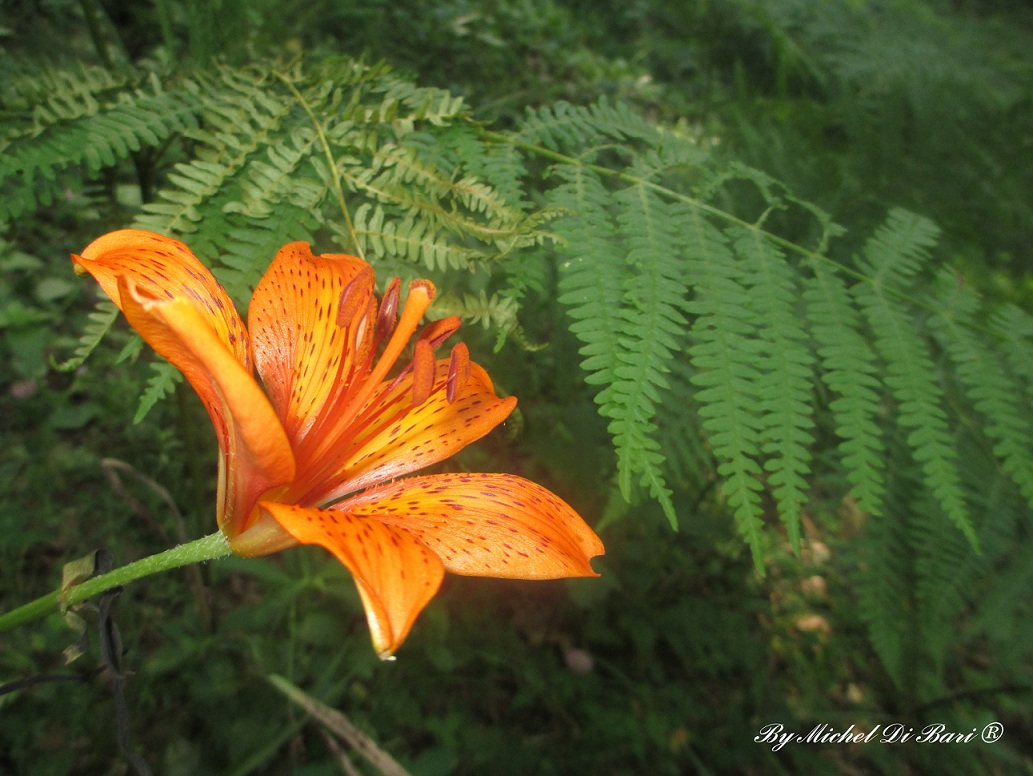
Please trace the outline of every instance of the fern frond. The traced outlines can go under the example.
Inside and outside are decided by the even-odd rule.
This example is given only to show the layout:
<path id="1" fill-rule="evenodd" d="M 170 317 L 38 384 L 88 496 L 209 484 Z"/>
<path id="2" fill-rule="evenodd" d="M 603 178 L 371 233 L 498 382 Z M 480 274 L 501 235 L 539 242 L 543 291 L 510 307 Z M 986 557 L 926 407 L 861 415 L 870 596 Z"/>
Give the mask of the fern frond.
<path id="1" fill-rule="evenodd" d="M 222 203 L 212 206 L 220 196 L 229 194 L 242 169 L 267 148 L 269 136 L 275 133 L 291 110 L 291 104 L 284 100 L 273 100 L 266 93 L 266 79 L 260 74 L 251 74 L 223 67 L 218 76 L 201 84 L 205 95 L 204 128 L 184 133 L 199 144 L 194 158 L 186 163 L 177 164 L 170 178 L 176 187 L 163 189 L 155 202 L 144 205 L 142 214 L 135 219 L 136 226 L 167 234 L 176 233 L 185 234 L 198 232 L 197 224 L 204 219 L 205 227 L 191 246 L 197 254 L 212 255 L 217 252 L 210 236 L 226 232 Z"/>
<path id="2" fill-rule="evenodd" d="M 37 136 L 53 125 L 94 115 L 117 93 L 131 85 L 131 75 L 128 71 L 117 72 L 103 67 L 80 65 L 68 69 L 46 68 L 4 78 L 0 84 L 0 104 L 9 114 L 9 119 L 3 123 L 3 134 L 0 138 L 0 150 L 16 138 Z"/>
<path id="3" fill-rule="evenodd" d="M 551 106 L 534 111 L 529 110 L 523 121 L 518 137 L 523 141 L 532 144 L 539 143 L 547 148 L 555 150 L 565 147 L 590 146 L 606 140 L 642 139 L 655 142 L 659 134 L 655 126 L 646 121 L 626 104 L 621 102 L 611 102 L 605 98 L 590 106 L 577 106 L 561 101 Z"/>
<path id="4" fill-rule="evenodd" d="M 72 357 L 54 366 L 59 371 L 73 371 L 82 365 L 106 335 L 119 315 L 119 309 L 114 303 L 108 300 L 104 300 L 97 303 L 96 308 L 87 316 L 87 320 L 79 339 L 79 343 Z"/>
<path id="5" fill-rule="evenodd" d="M 888 498 L 885 512 L 872 514 L 866 525 L 865 542 L 857 544 L 860 554 L 852 575 L 857 597 L 857 612 L 867 630 L 869 640 L 881 664 L 897 689 L 905 687 L 907 668 L 907 649 L 912 623 L 916 620 L 913 599 L 913 562 L 906 523 L 911 517 L 908 501 Z"/>
<path id="6" fill-rule="evenodd" d="M 496 143 L 485 143 L 482 137 L 467 125 L 456 125 L 438 141 L 444 143 L 466 174 L 480 181 L 488 181 L 506 205 L 525 212 L 532 208 L 527 200 L 523 182 L 526 171 L 521 155 L 512 145 Z"/>
<path id="7" fill-rule="evenodd" d="M 477 294 L 465 294 L 460 296 L 453 294 L 445 294 L 435 299 L 433 311 L 434 317 L 441 318 L 456 314 L 468 324 L 480 324 L 486 329 L 497 329 L 503 334 L 511 333 L 519 327 L 517 315 L 519 307 L 513 299 L 493 293 L 490 297 L 483 290 Z"/>
<path id="8" fill-rule="evenodd" d="M 894 208 L 889 212 L 885 221 L 868 240 L 858 263 L 867 276 L 870 284 L 881 289 L 903 290 L 923 268 L 929 257 L 928 251 L 936 244 L 940 232 L 936 225 L 924 217 L 899 208 Z"/>
<path id="9" fill-rule="evenodd" d="M 994 444 L 993 452 L 1000 460 L 1003 468 L 1018 486 L 1024 498 L 1033 505 L 1033 455 L 1029 443 L 1033 436 L 1033 428 L 1020 386 L 1002 365 L 1003 361 L 991 343 L 975 334 L 975 316 L 979 308 L 979 301 L 971 290 L 958 285 L 956 278 L 950 272 L 942 271 L 938 276 L 936 286 L 936 313 L 929 322 L 942 346 L 956 366 L 959 378 L 976 411 L 983 416 L 984 422 L 980 424 Z"/>
<path id="10" fill-rule="evenodd" d="M 994 312 L 991 321 L 991 326 L 1004 354 L 1006 363 L 1009 369 L 1019 380 L 1019 384 L 1025 387 L 1024 395 L 1026 405 L 1033 405 L 1033 316 L 1012 304 L 1007 304 Z"/>
<path id="11" fill-rule="evenodd" d="M 693 367 L 686 358 L 674 358 L 668 380 L 669 385 L 657 415 L 657 436 L 666 459 L 665 468 L 670 474 L 670 481 L 700 498 L 713 483 L 712 456 L 700 424 L 699 407 L 695 400 L 692 385 Z M 684 336 L 684 344 L 679 350 L 684 353 L 688 349 L 689 336 Z"/>
<path id="12" fill-rule="evenodd" d="M 656 415 L 662 392 L 668 387 L 666 376 L 685 329 L 686 322 L 682 312 L 687 291 L 673 210 L 645 186 L 632 186 L 616 192 L 617 218 L 627 251 L 626 261 L 636 270 L 623 282 L 622 323 L 619 333 L 614 380 L 598 397 L 603 413 L 612 418 L 609 426 L 618 456 L 618 482 L 625 496 L 630 499 L 633 478 L 637 477 L 660 504 L 673 528 L 677 528 L 677 518 L 662 471 L 664 455 L 656 438 Z"/>
<path id="13" fill-rule="evenodd" d="M 760 345 L 757 372 L 760 380 L 755 388 L 761 403 L 756 409 L 765 471 L 792 546 L 798 550 L 800 517 L 808 489 L 806 477 L 810 470 L 813 418 L 812 376 L 814 359 L 807 344 L 807 334 L 801 324 L 797 301 L 799 293 L 795 270 L 788 265 L 783 254 L 756 229 L 738 229 L 731 234 L 749 292 L 750 304 L 756 320 L 764 322 L 758 330 Z"/>
<path id="14" fill-rule="evenodd" d="M 559 302 L 567 306 L 569 315 L 574 321 L 570 328 L 583 344 L 579 350 L 586 382 L 595 385 L 613 383 L 619 348 L 618 337 L 623 286 L 630 273 L 616 237 L 616 229 L 608 212 L 609 194 L 596 175 L 580 166 L 562 166 L 555 173 L 566 182 L 549 191 L 549 200 L 554 207 L 566 209 L 571 214 L 556 221 L 553 228 L 563 243 L 559 251 L 568 256 L 560 265 Z"/>
<path id="15" fill-rule="evenodd" d="M 183 375 L 174 365 L 166 361 L 155 361 L 150 364 L 152 375 L 149 379 L 144 391 L 140 397 L 137 409 L 133 419 L 134 425 L 140 423 L 157 403 L 173 393 L 177 384 L 182 382 Z"/>
<path id="16" fill-rule="evenodd" d="M 221 248 L 218 258 L 219 266 L 213 267 L 213 272 L 233 299 L 238 301 L 247 299 L 270 262 L 281 247 L 290 242 L 299 241 L 313 242 L 320 224 L 312 210 L 304 206 L 306 198 L 312 192 L 304 192 L 298 196 L 297 204 L 281 202 L 268 217 L 256 221 L 233 218 L 226 221 L 226 231 L 218 235 L 217 243 Z M 326 192 L 322 189 L 316 197 L 322 199 Z"/>
<path id="17" fill-rule="evenodd" d="M 684 289 L 669 227 L 655 212 L 661 205 L 644 189 L 619 193 L 624 205 L 617 219 L 626 230 L 630 226 L 628 254 L 616 235 L 616 227 L 608 208 L 609 194 L 595 175 L 579 165 L 560 167 L 555 173 L 566 182 L 550 191 L 550 204 L 572 213 L 557 220 L 554 227 L 571 258 L 561 264 L 560 302 L 568 306 L 568 313 L 575 321 L 570 328 L 583 343 L 580 352 L 587 383 L 605 386 L 595 398 L 601 415 L 610 418 L 609 431 L 613 435 L 618 457 L 619 485 L 629 501 L 634 477 L 659 501 L 672 526 L 678 522 L 661 468 L 664 459 L 655 435 L 655 415 L 676 332 L 685 324 L 677 307 L 683 302 Z M 674 288 L 663 287 L 665 276 L 674 278 Z"/>
<path id="18" fill-rule="evenodd" d="M 41 204 L 49 204 L 64 187 L 63 171 L 76 170 L 75 174 L 88 178 L 146 146 L 156 146 L 174 133 L 196 126 L 199 104 L 184 90 L 166 91 L 153 85 L 117 95 L 113 90 L 122 83 L 99 77 L 92 71 L 84 71 L 91 74 L 92 81 L 79 88 L 70 88 L 68 74 L 55 75 L 50 79 L 65 90 L 34 107 L 32 129 L 9 132 L 0 145 L 0 187 L 5 193 L 0 199 L 0 220 L 12 219 Z"/>
<path id="19" fill-rule="evenodd" d="M 722 479 L 721 490 L 733 511 L 737 528 L 751 550 L 756 568 L 762 569 L 761 468 L 757 461 L 760 453 L 761 423 L 755 409 L 762 400 L 757 390 L 760 380 L 756 365 L 761 346 L 756 336 L 759 324 L 751 305 L 743 270 L 731 248 L 728 238 L 693 207 L 682 221 L 685 225 L 687 276 L 692 279 L 695 295 L 686 308 L 697 316 L 692 327 L 691 362 L 696 371 L 691 382 L 700 388 L 695 397 L 700 406 L 699 416 L 718 464 L 717 470 Z"/>
<path id="20" fill-rule="evenodd" d="M 883 473 L 885 460 L 881 429 L 877 422 L 881 407 L 879 371 L 875 354 L 861 330 L 863 324 L 850 294 L 843 280 L 819 262 L 813 264 L 813 277 L 806 281 L 803 295 L 806 313 L 822 364 L 821 379 L 836 396 L 829 404 L 835 430 L 842 440 L 839 447 L 846 476 L 851 485 L 851 494 L 864 512 L 881 513 L 885 485 Z"/>
<path id="21" fill-rule="evenodd" d="M 396 257 L 412 264 L 422 264 L 433 270 L 442 271 L 446 269 L 469 269 L 475 257 L 483 254 L 471 248 L 458 245 L 437 233 L 423 220 L 419 220 L 410 215 L 402 219 L 389 219 L 383 206 L 365 203 L 356 210 L 353 219 L 355 232 L 365 252 L 379 260 Z"/>
<path id="22" fill-rule="evenodd" d="M 921 464 L 925 483 L 950 519 L 975 546 L 977 539 L 967 512 L 958 469 L 958 456 L 942 404 L 943 392 L 936 380 L 937 372 L 927 344 L 916 329 L 913 320 L 898 296 L 906 292 L 908 282 L 920 269 L 927 256 L 926 249 L 935 239 L 936 229 L 929 221 L 902 211 L 894 211 L 865 246 L 863 266 L 876 282 L 857 284 L 852 291 L 874 333 L 876 348 L 886 363 L 886 383 L 898 404 L 897 413 L 899 421 L 909 432 L 907 439 L 916 460 Z"/>

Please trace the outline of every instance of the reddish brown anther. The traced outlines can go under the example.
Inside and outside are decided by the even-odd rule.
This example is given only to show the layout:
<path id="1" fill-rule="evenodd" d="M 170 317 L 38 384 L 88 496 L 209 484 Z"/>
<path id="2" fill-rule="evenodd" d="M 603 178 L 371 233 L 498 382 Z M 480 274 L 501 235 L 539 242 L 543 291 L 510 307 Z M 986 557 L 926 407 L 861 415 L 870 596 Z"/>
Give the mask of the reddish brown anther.
<path id="1" fill-rule="evenodd" d="M 400 279 L 396 276 L 389 283 L 383 295 L 377 319 L 375 334 L 377 342 L 392 331 L 396 323 L 400 294 Z"/>
<path id="2" fill-rule="evenodd" d="M 446 397 L 449 404 L 453 403 L 466 384 L 470 374 L 470 361 L 468 348 L 465 343 L 460 342 L 452 350 L 446 381 Z"/>
<path id="3" fill-rule="evenodd" d="M 426 325 L 419 335 L 419 340 L 428 342 L 432 349 L 439 346 L 459 328 L 461 322 L 458 316 L 452 315 L 432 322 Z"/>
<path id="4" fill-rule="evenodd" d="M 373 282 L 373 271 L 371 267 L 366 267 L 355 275 L 348 283 L 341 293 L 337 315 L 337 324 L 342 327 L 346 327 L 352 323 L 362 306 L 366 305 L 369 297 L 368 285 Z"/>
<path id="5" fill-rule="evenodd" d="M 412 378 L 413 382 L 412 389 L 413 405 L 418 406 L 424 403 L 430 396 L 433 390 L 435 378 L 435 360 L 433 350 L 428 343 L 418 340 L 415 345 L 412 366 L 413 374 Z"/>

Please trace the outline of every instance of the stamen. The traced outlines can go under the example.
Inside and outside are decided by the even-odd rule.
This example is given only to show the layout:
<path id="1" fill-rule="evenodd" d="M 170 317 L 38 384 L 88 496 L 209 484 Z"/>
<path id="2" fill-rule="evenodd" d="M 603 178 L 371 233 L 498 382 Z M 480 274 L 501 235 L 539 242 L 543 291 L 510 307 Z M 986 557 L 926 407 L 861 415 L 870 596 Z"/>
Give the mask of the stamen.
<path id="1" fill-rule="evenodd" d="M 435 379 L 436 365 L 432 347 L 426 341 L 418 340 L 415 345 L 413 363 L 412 361 L 413 379 L 412 393 L 413 397 L 413 406 L 418 406 L 427 400 L 432 393 Z"/>
<path id="2" fill-rule="evenodd" d="M 460 342 L 452 350 L 446 382 L 446 396 L 448 403 L 452 404 L 465 385 L 469 377 L 470 369 L 469 351 L 465 343 Z"/>
<path id="3" fill-rule="evenodd" d="M 346 354 L 348 358 L 342 359 L 342 365 L 346 362 L 351 363 L 363 353 L 362 345 L 369 323 L 376 311 L 375 299 L 371 295 L 368 301 L 366 313 L 361 317 L 352 333 L 351 352 Z"/>
<path id="4" fill-rule="evenodd" d="M 420 320 L 430 305 L 436 293 L 436 289 L 430 281 L 420 279 L 412 281 L 400 319 L 374 368 L 354 384 L 349 386 L 346 394 L 334 401 L 331 426 L 321 429 L 321 438 L 315 450 L 310 451 L 309 461 L 320 460 L 333 447 L 341 444 L 341 435 L 356 418 L 369 398 L 380 385 L 410 339 Z"/>
<path id="5" fill-rule="evenodd" d="M 409 292 L 398 323 L 375 366 L 364 375 L 355 374 L 356 378 L 346 386 L 343 392 L 336 395 L 332 404 L 327 404 L 323 416 L 325 423 L 319 430 L 319 435 L 310 435 L 314 445 L 301 456 L 295 451 L 295 456 L 305 461 L 305 476 L 297 478 L 291 488 L 291 498 L 310 493 L 340 453 L 335 454 L 335 449 L 350 446 L 352 440 L 342 437 L 348 430 L 395 363 L 416 330 L 417 325 L 438 292 L 430 280 L 413 280 L 409 285 Z M 366 353 L 367 364 L 371 364 L 373 353 L 372 349 Z"/>
<path id="6" fill-rule="evenodd" d="M 371 267 L 366 267 L 351 280 L 341 293 L 337 316 L 337 325 L 343 328 L 348 327 L 356 317 L 361 305 L 366 304 L 368 299 L 368 286 L 373 280 L 374 273 Z"/>
<path id="7" fill-rule="evenodd" d="M 421 332 L 418 339 L 428 342 L 432 348 L 436 348 L 450 336 L 459 328 L 461 322 L 459 316 L 453 315 L 429 323 Z"/>
<path id="8" fill-rule="evenodd" d="M 384 337 L 389 335 L 395 325 L 397 318 L 397 312 L 400 295 L 400 278 L 395 277 L 390 282 L 385 290 L 378 314 L 375 332 L 376 344 Z"/>

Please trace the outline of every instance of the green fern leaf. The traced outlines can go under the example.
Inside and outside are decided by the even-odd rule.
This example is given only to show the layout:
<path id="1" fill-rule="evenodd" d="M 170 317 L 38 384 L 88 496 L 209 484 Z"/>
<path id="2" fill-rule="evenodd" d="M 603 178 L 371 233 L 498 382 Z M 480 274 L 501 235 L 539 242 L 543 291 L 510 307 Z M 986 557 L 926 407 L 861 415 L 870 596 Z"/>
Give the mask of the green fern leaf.
<path id="1" fill-rule="evenodd" d="M 885 484 L 883 476 L 885 456 L 881 430 L 877 422 L 880 411 L 878 368 L 874 352 L 861 332 L 862 321 L 847 288 L 839 277 L 816 261 L 813 278 L 808 281 L 803 295 L 811 331 L 818 344 L 818 354 L 822 361 L 821 379 L 837 397 L 829 403 L 836 432 L 841 438 L 840 450 L 847 479 L 852 484 L 851 493 L 862 510 L 871 513 L 881 513 Z"/>
<path id="2" fill-rule="evenodd" d="M 1024 498 L 1033 505 L 1033 455 L 1029 443 L 1033 436 L 1033 430 L 1021 388 L 1002 366 L 1002 361 L 992 344 L 977 336 L 974 331 L 974 317 L 980 305 L 972 291 L 959 285 L 951 273 L 944 271 L 938 275 L 936 290 L 936 312 L 930 323 L 944 348 L 957 368 L 959 377 L 974 407 L 986 419 L 981 425 L 994 444 L 993 452 L 1001 460 L 1003 468 L 1019 487 Z"/>
<path id="3" fill-rule="evenodd" d="M 797 308 L 798 288 L 795 270 L 788 265 L 783 254 L 756 229 L 739 229 L 731 233 L 743 272 L 754 317 L 763 324 L 758 331 L 760 346 L 757 371 L 760 380 L 755 388 L 761 403 L 757 408 L 764 466 L 792 547 L 799 549 L 800 514 L 807 497 L 810 450 L 813 440 L 812 356 Z"/>
<path id="4" fill-rule="evenodd" d="M 639 185 L 620 190 L 614 197 L 619 208 L 617 218 L 627 251 L 626 261 L 636 270 L 623 283 L 620 327 L 613 382 L 599 395 L 602 412 L 612 418 L 609 426 L 618 456 L 618 482 L 626 498 L 630 500 L 633 478 L 637 477 L 660 504 L 673 528 L 677 529 L 677 517 L 662 470 L 665 457 L 656 438 L 656 416 L 662 393 L 668 386 L 666 376 L 687 324 L 682 311 L 687 291 L 681 258 L 678 251 L 675 212 L 646 187 Z"/>
<path id="5" fill-rule="evenodd" d="M 756 336 L 758 325 L 744 281 L 744 272 L 732 251 L 727 237 L 693 207 L 683 220 L 686 225 L 687 276 L 691 279 L 696 293 L 687 308 L 696 315 L 692 328 L 691 362 L 696 371 L 691 382 L 700 388 L 696 394 L 701 422 L 718 464 L 717 470 L 722 479 L 722 491 L 733 511 L 738 530 L 750 548 L 758 571 L 763 569 L 760 464 L 761 424 L 756 408 L 762 399 L 757 390 L 761 378 L 756 368 L 761 346 Z"/>
<path id="6" fill-rule="evenodd" d="M 994 333 L 999 342 L 1009 369 L 1019 380 L 1020 385 L 1025 385 L 1025 403 L 1033 406 L 1033 316 L 1014 305 L 1008 304 L 993 313 L 991 324 Z"/>
<path id="7" fill-rule="evenodd" d="M 867 243 L 861 265 L 875 281 L 854 286 L 854 295 L 874 332 L 876 348 L 886 363 L 886 383 L 898 403 L 897 412 L 899 421 L 909 432 L 907 439 L 917 461 L 921 464 L 925 482 L 949 518 L 976 547 L 977 539 L 967 512 L 958 469 L 958 456 L 952 440 L 946 414 L 941 405 L 943 393 L 936 381 L 937 372 L 927 345 L 916 328 L 903 303 L 890 294 L 906 293 L 906 284 L 920 269 L 927 254 L 926 249 L 935 241 L 936 229 L 929 221 L 902 211 L 894 211 Z"/>
<path id="8" fill-rule="evenodd" d="M 549 201 L 553 207 L 566 210 L 571 214 L 556 221 L 553 228 L 563 244 L 560 250 L 569 257 L 560 264 L 559 302 L 568 307 L 568 313 L 574 321 L 570 329 L 583 343 L 579 351 L 588 384 L 607 385 L 615 381 L 615 370 L 618 365 L 620 314 L 624 284 L 631 274 L 616 236 L 616 230 L 608 210 L 610 195 L 595 174 L 579 165 L 560 166 L 555 174 L 565 182 L 549 191 Z"/>
<path id="9" fill-rule="evenodd" d="M 105 336 L 119 315 L 119 308 L 110 300 L 99 301 L 94 311 L 89 314 L 77 347 L 72 357 L 54 366 L 59 371 L 73 371 L 82 365 Z"/>
<path id="10" fill-rule="evenodd" d="M 134 425 L 140 423 L 157 403 L 173 393 L 177 384 L 181 382 L 183 378 L 182 373 L 171 363 L 164 361 L 155 361 L 150 364 L 153 375 L 149 378 L 145 389 L 140 398 L 137 410 L 133 419 Z"/>
<path id="11" fill-rule="evenodd" d="M 66 177 L 92 177 L 102 168 L 112 166 L 145 146 L 154 147 L 174 133 L 196 126 L 199 105 L 187 90 L 164 92 L 159 88 L 127 90 L 117 102 L 111 88 L 125 83 L 99 77 L 92 71 L 83 71 L 90 80 L 79 86 L 71 86 L 66 73 L 49 78 L 59 91 L 33 110 L 31 128 L 9 129 L 0 145 L 0 186 L 7 191 L 0 201 L 0 220 L 14 218 L 42 203 L 49 204 L 67 183 Z"/>

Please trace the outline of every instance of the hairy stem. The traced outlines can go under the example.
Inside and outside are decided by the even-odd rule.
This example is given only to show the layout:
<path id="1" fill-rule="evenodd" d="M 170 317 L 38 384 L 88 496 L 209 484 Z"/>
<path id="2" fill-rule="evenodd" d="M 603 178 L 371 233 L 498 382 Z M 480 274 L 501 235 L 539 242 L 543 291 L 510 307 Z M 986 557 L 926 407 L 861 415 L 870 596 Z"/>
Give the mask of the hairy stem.
<path id="1" fill-rule="evenodd" d="M 111 589 L 143 577 L 191 564 L 223 557 L 231 553 L 225 535 L 220 531 L 194 541 L 139 560 L 71 587 L 65 591 L 58 590 L 15 609 L 0 615 L 0 632 L 65 609 Z"/>

